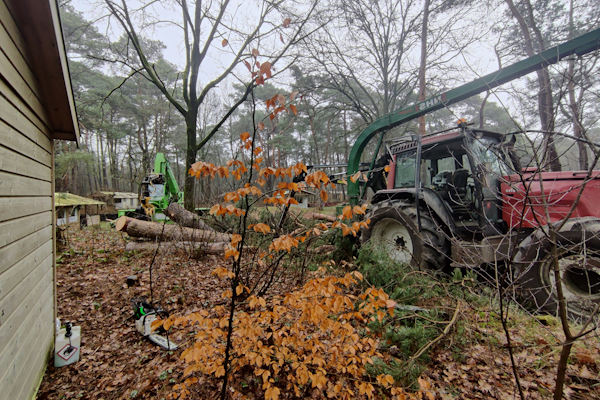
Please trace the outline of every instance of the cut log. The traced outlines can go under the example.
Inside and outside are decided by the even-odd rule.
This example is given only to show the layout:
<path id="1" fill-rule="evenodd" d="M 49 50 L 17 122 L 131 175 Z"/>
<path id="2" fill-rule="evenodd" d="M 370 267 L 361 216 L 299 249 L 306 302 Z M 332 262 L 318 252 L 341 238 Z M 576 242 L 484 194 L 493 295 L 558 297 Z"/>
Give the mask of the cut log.
<path id="1" fill-rule="evenodd" d="M 201 229 L 210 231 L 214 231 L 214 229 L 205 223 L 199 216 L 194 213 L 187 210 L 184 207 L 177 203 L 171 203 L 165 211 L 165 214 L 172 220 L 178 224 L 182 226 L 197 229 Z"/>
<path id="2" fill-rule="evenodd" d="M 124 216 L 116 220 L 115 226 L 117 231 L 126 232 L 129 236 L 139 238 L 145 238 L 163 241 L 178 241 L 201 242 L 229 242 L 232 237 L 228 234 L 198 229 L 184 227 L 177 225 L 144 221 Z"/>
<path id="3" fill-rule="evenodd" d="M 324 214 L 311 212 L 307 212 L 301 215 L 301 217 L 305 219 L 322 220 L 328 221 L 330 222 L 334 222 L 336 221 L 336 217 Z"/>
<path id="4" fill-rule="evenodd" d="M 198 242 L 161 242 L 158 250 L 171 251 L 174 249 L 178 249 L 190 252 L 208 254 L 221 254 L 227 246 L 228 242 L 216 242 L 212 243 Z M 149 241 L 147 242 L 137 242 L 133 241 L 126 244 L 126 251 L 141 250 L 150 250 L 154 251 L 158 247 L 158 243 Z"/>

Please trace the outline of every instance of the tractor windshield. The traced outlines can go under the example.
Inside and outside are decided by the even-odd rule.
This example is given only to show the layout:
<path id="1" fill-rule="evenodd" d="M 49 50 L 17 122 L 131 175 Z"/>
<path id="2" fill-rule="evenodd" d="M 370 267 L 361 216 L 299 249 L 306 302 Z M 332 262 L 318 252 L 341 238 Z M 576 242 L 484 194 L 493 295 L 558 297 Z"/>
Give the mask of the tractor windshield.
<path id="1" fill-rule="evenodd" d="M 508 168 L 498 149 L 499 140 L 489 137 L 483 137 L 481 138 L 474 138 L 469 149 L 475 165 L 481 168 L 482 172 L 494 174 L 501 176 L 508 173 Z"/>

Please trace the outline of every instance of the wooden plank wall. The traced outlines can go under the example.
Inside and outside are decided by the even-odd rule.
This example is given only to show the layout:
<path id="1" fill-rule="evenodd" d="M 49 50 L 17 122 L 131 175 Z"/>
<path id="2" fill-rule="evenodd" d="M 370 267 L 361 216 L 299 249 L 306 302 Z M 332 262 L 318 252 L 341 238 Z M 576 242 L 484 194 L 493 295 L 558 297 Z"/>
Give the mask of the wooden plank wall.
<path id="1" fill-rule="evenodd" d="M 38 87 L 28 59 L 26 47 L 10 10 L 4 0 L 0 0 L 0 367 L 0 399 L 30 399 L 37 387 L 53 342 L 54 317 L 53 244 L 52 143 L 49 132 L 47 115 L 40 99 Z"/>

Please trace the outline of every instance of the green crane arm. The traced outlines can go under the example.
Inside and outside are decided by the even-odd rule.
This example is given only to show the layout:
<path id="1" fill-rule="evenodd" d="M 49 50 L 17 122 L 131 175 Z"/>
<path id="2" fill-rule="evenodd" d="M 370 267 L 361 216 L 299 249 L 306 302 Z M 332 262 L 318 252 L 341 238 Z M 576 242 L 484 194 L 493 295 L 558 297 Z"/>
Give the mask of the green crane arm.
<path id="1" fill-rule="evenodd" d="M 165 194 L 170 198 L 173 198 L 179 200 L 179 187 L 176 179 L 174 175 L 164 154 L 159 151 L 156 155 L 154 167 L 154 173 L 164 175 L 166 180 Z"/>
<path id="2" fill-rule="evenodd" d="M 583 55 L 600 48 L 600 28 L 599 28 L 549 49 L 491 73 L 463 85 L 391 113 L 379 118 L 373 122 L 362 131 L 352 148 L 349 156 L 347 172 L 349 176 L 357 172 L 362 154 L 367 144 L 377 133 L 385 131 L 426 114 L 440 109 L 515 79 L 559 61 L 563 58 L 574 54 Z M 351 204 L 359 203 L 359 182 L 352 182 L 348 181 L 348 193 Z"/>

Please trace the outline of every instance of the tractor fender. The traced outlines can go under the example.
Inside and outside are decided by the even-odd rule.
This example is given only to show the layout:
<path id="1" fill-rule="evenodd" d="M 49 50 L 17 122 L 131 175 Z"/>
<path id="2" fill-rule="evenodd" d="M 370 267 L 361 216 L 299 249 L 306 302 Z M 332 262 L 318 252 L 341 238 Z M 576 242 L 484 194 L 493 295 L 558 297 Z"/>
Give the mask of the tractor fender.
<path id="1" fill-rule="evenodd" d="M 539 253 L 540 244 L 546 242 L 549 235 L 550 229 L 549 225 L 545 224 L 536 228 L 527 235 L 518 245 L 518 250 L 515 257 L 515 261 L 519 264 L 523 260 L 533 258 Z M 600 228 L 600 219 L 596 217 L 591 217 L 578 217 L 568 219 L 557 232 L 559 234 L 566 232 L 583 232 L 587 230 L 587 226 L 590 225 L 595 224 L 595 226 Z M 551 224 L 555 230 L 562 224 L 562 220 Z M 519 267 L 524 267 L 521 265 L 517 265 L 517 272 L 520 272 Z"/>
<path id="2" fill-rule="evenodd" d="M 434 213 L 444 225 L 446 225 L 450 232 L 455 232 L 456 226 L 452 217 L 449 209 L 435 192 L 428 188 L 424 188 L 421 190 L 419 202 L 420 206 L 426 206 L 434 212 Z M 415 188 L 404 188 L 400 189 L 387 189 L 376 192 L 371 201 L 372 205 L 387 200 L 406 200 L 414 204 L 417 196 L 417 192 Z"/>

